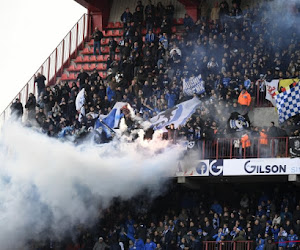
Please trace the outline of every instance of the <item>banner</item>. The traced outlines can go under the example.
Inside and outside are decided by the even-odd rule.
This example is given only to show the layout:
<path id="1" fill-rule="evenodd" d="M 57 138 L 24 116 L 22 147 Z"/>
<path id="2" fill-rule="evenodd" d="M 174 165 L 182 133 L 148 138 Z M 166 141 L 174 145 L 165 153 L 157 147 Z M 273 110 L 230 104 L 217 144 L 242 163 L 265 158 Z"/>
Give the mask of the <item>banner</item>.
<path id="1" fill-rule="evenodd" d="M 193 78 L 190 78 L 187 82 L 184 78 L 183 83 L 183 91 L 184 95 L 188 96 L 192 96 L 196 93 L 197 94 L 201 94 L 205 92 L 205 89 L 204 82 L 202 79 L 201 75 L 198 76 Z"/>
<path id="2" fill-rule="evenodd" d="M 100 115 L 99 119 L 102 120 L 103 120 L 104 123 L 111 128 L 116 128 L 119 126 L 119 122 L 120 120 L 123 116 L 123 114 L 121 110 L 123 107 L 129 105 L 128 103 L 122 102 L 117 102 L 112 109 L 109 114 L 105 115 Z M 95 123 L 98 124 L 100 127 L 100 124 L 99 123 Z M 96 126 L 95 128 L 97 128 Z"/>
<path id="3" fill-rule="evenodd" d="M 284 92 L 280 93 L 279 94 L 275 96 L 276 101 L 276 105 L 279 116 L 279 122 L 282 123 L 291 117 L 292 117 L 300 113 L 300 82 L 293 87 L 288 89 Z"/>
<path id="4" fill-rule="evenodd" d="M 158 115 L 150 119 L 150 123 L 152 124 L 154 130 L 165 128 L 167 126 L 173 123 L 176 129 L 177 127 L 185 124 L 187 120 L 195 111 L 197 107 L 201 103 L 199 99 L 195 97 L 190 100 L 181 103 L 171 108 L 159 113 Z"/>
<path id="5" fill-rule="evenodd" d="M 85 99 L 84 92 L 85 94 L 85 89 L 83 88 L 78 94 L 75 101 L 76 108 L 77 112 L 78 110 L 79 112 L 84 105 L 85 103 Z"/>
<path id="6" fill-rule="evenodd" d="M 276 105 L 276 98 L 275 100 L 276 93 L 277 89 L 278 91 L 278 86 L 279 80 L 273 80 L 270 82 L 266 82 L 266 97 L 264 97 L 272 103 L 275 108 Z"/>
<path id="7" fill-rule="evenodd" d="M 296 83 L 300 80 L 296 78 L 297 79 L 284 79 L 279 81 L 279 85 L 278 87 L 279 93 L 286 90 L 286 88 L 287 88 L 292 84 L 296 82 Z"/>
<path id="8" fill-rule="evenodd" d="M 291 157 L 300 157 L 300 138 L 299 136 L 297 137 L 289 137 L 289 150 Z"/>
<path id="9" fill-rule="evenodd" d="M 243 116 L 244 115 L 240 115 L 238 112 L 234 112 L 232 113 L 231 113 L 230 117 L 228 120 L 228 125 L 230 130 L 234 132 L 238 132 L 244 130 L 244 129 L 248 129 L 250 127 L 250 123 L 249 118 L 247 114 Z"/>
<path id="10" fill-rule="evenodd" d="M 82 121 L 82 117 L 85 116 L 85 106 L 84 108 L 85 100 L 85 90 L 83 87 L 80 92 L 78 94 L 75 101 L 76 110 L 79 112 L 80 112 L 78 119 L 79 123 L 80 122 Z"/>
<path id="11" fill-rule="evenodd" d="M 191 162 L 184 163 L 184 161 L 180 161 L 178 164 L 178 168 L 175 176 L 245 176 L 280 175 L 295 175 L 300 174 L 300 158 L 259 158 L 255 159 L 251 158 L 252 159 L 243 159 L 219 160 L 199 160 L 194 162 L 191 167 Z"/>

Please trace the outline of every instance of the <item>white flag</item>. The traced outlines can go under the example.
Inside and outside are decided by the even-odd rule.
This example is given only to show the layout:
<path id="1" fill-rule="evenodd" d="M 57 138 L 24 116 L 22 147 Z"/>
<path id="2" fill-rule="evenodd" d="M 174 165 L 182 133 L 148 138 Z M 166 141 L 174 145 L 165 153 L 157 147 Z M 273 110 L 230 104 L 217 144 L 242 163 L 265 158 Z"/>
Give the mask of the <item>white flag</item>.
<path id="1" fill-rule="evenodd" d="M 266 96 L 265 98 L 270 101 L 273 105 L 274 106 L 276 107 L 276 98 L 275 100 L 276 93 L 277 89 L 278 91 L 278 86 L 279 80 L 277 79 L 278 80 L 273 80 L 270 82 L 266 82 Z"/>
<path id="2" fill-rule="evenodd" d="M 151 124 L 152 124 L 154 129 L 161 129 L 173 123 L 176 129 L 179 125 L 184 125 L 189 117 L 194 113 L 197 107 L 201 102 L 200 101 L 197 97 L 195 97 L 190 100 L 181 103 L 171 108 L 159 113 L 158 115 L 150 119 Z"/>
<path id="3" fill-rule="evenodd" d="M 75 104 L 76 106 L 76 110 L 79 111 L 80 111 L 83 106 L 84 106 L 85 102 L 85 98 L 84 94 L 85 90 L 84 87 L 78 94 L 76 98 Z"/>

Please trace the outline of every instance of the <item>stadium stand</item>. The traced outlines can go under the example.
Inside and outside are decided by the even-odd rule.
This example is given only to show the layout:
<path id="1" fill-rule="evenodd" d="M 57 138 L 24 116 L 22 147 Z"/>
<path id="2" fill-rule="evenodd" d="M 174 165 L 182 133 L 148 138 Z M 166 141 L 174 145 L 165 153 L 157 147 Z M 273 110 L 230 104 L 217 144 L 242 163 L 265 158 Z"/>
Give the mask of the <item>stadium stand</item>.
<path id="1" fill-rule="evenodd" d="M 245 115 L 257 106 L 272 105 L 266 98 L 266 85 L 274 79 L 282 80 L 286 78 L 297 79 L 299 75 L 299 65 L 294 57 L 299 56 L 299 36 L 293 23 L 289 25 L 289 37 L 282 36 L 280 27 L 276 26 L 284 20 L 279 19 L 272 23 L 263 16 L 269 5 L 257 5 L 250 10 L 249 5 L 243 12 L 236 3 L 229 10 L 223 2 L 220 6 L 220 13 L 214 19 L 201 17 L 195 22 L 187 15 L 183 18 L 175 19 L 173 13 L 165 11 L 165 24 L 160 16 L 154 16 L 153 36 L 146 34 L 145 23 L 140 26 L 133 18 L 125 27 L 119 22 L 110 22 L 103 31 L 105 38 L 101 42 L 101 55 L 93 55 L 93 40 L 87 41 L 76 57 L 58 80 L 56 85 L 37 97 L 39 106 L 44 108 L 47 122 L 42 127 L 44 133 L 50 133 L 54 136 L 59 134 L 65 127 L 74 126 L 74 133 L 83 126 L 88 130 L 86 117 L 90 115 L 94 118 L 101 114 L 107 114 L 116 102 L 128 102 L 144 120 L 192 97 L 184 94 L 183 80 L 200 75 L 205 84 L 205 92 L 197 93 L 202 103 L 196 113 L 182 126 L 177 129 L 177 139 L 185 139 L 195 141 L 204 158 L 288 157 L 288 136 L 299 136 L 299 114 L 279 126 L 270 125 L 266 127 L 250 124 L 250 130 L 237 133 L 227 126 L 232 113 L 236 112 Z M 85 85 L 87 99 L 85 106 L 87 116 L 79 123 L 75 108 L 76 94 Z M 89 74 L 96 69 L 100 77 L 93 78 L 75 87 L 81 68 Z M 68 101 L 68 108 L 57 113 L 56 119 L 52 118 L 54 101 L 61 103 L 62 92 L 66 93 L 63 98 Z M 111 36 L 117 43 L 112 50 L 110 42 Z M 67 81 L 70 87 L 62 87 L 62 81 Z M 106 101 L 107 90 L 111 91 L 111 97 Z M 281 48 L 275 41 L 275 37 L 282 42 Z M 118 75 L 123 75 L 122 81 L 114 79 Z M 30 125 L 34 125 L 37 121 L 27 120 Z M 150 88 L 144 86 L 145 81 L 149 82 Z M 97 94 L 97 100 L 93 100 L 93 94 Z M 246 90 L 245 95 L 241 93 L 244 87 Z M 53 101 L 49 102 L 50 96 L 54 96 Z M 228 132 L 235 132 L 228 138 Z M 92 92 L 90 86 L 95 86 Z M 65 118 L 63 123 L 59 118 Z"/>
<path id="2" fill-rule="evenodd" d="M 241 8 L 240 1 L 233 1 L 231 8 L 224 0 L 209 11 L 202 3 L 198 19 L 193 19 L 186 15 L 183 3 L 188 1 L 173 1 L 157 8 L 158 1 L 153 2 L 153 7 L 147 2 L 143 8 L 143 20 L 139 22 L 136 3 L 125 1 L 113 1 L 108 23 L 103 29 L 104 37 L 101 41 L 101 55 L 93 55 L 92 26 L 82 33 L 86 35 L 74 50 L 70 48 L 68 62 L 62 59 L 61 68 L 49 79 L 50 69 L 44 74 L 49 84 L 45 86 L 45 80 L 34 79 L 36 89 L 27 100 L 16 100 L 11 106 L 11 111 L 27 125 L 38 129 L 49 136 L 65 140 L 66 134 L 79 138 L 87 134 L 94 128 L 99 115 L 108 114 L 117 102 L 129 103 L 138 117 L 147 120 L 163 111 L 196 97 L 202 101 L 193 114 L 185 123 L 169 133 L 171 128 L 167 127 L 168 132 L 163 134 L 162 138 L 175 142 L 183 140 L 191 142 L 201 159 L 269 158 L 290 157 L 289 144 L 292 137 L 299 138 L 300 117 L 298 112 L 278 126 L 275 116 L 268 120 L 268 126 L 254 125 L 248 115 L 259 107 L 273 108 L 272 102 L 266 98 L 269 84 L 277 80 L 277 95 L 299 85 L 300 63 L 300 36 L 297 22 L 293 22 L 299 13 L 295 8 L 289 15 L 273 15 L 273 0 Z M 122 201 L 117 198 L 110 208 L 104 211 L 103 217 L 91 228 L 78 226 L 75 237 L 49 243 L 32 241 L 32 249 L 42 249 L 55 248 L 60 249 L 165 250 L 205 250 L 299 249 L 300 219 L 299 191 L 297 187 L 272 183 L 256 183 L 227 186 L 204 183 L 196 192 L 174 185 L 168 193 L 159 197 L 150 206 L 150 198 L 145 195 L 146 191 L 141 196 L 129 201 Z M 202 79 L 196 83 L 204 87 L 203 93 L 187 93 L 183 82 L 198 78 Z M 83 87 L 85 91 L 84 115 L 76 109 L 76 98 Z M 120 18 L 127 6 L 133 13 L 132 21 L 124 22 Z M 127 123 L 129 131 L 139 127 L 137 123 Z M 167 4 L 174 5 L 175 12 L 168 8 Z M 152 10 L 162 14 L 151 16 Z M 116 41 L 117 47 L 113 46 L 111 38 Z M 149 34 L 149 27 L 154 32 Z M 70 40 L 64 40 L 65 45 Z"/>

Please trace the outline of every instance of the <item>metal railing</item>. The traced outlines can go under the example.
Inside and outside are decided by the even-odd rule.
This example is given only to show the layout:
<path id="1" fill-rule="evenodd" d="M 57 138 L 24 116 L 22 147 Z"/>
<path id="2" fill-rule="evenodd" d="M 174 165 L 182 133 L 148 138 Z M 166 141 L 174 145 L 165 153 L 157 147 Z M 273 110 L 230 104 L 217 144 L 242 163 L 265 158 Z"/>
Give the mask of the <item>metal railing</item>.
<path id="1" fill-rule="evenodd" d="M 88 18 L 90 17 L 86 14 L 83 14 L 76 24 L 72 28 L 59 44 L 42 64 L 40 67 L 11 102 L 0 115 L 0 125 L 4 123 L 5 120 L 9 118 L 10 114 L 10 107 L 13 101 L 17 98 L 19 98 L 24 107 L 30 93 L 37 95 L 37 88 L 34 82 L 35 76 L 38 72 L 42 74 L 46 77 L 46 85 L 54 85 L 57 79 L 63 72 L 64 67 L 70 64 L 71 59 L 77 56 L 78 50 L 84 46 L 84 43 L 88 37 L 89 31 Z"/>
<path id="2" fill-rule="evenodd" d="M 200 155 L 202 159 L 225 159 L 248 158 L 264 158 L 289 157 L 289 137 L 273 137 L 265 140 L 260 138 L 251 138 L 247 144 L 243 145 L 240 138 L 220 138 L 212 140 L 204 140 L 196 141 L 195 145 L 196 149 L 194 150 L 199 150 Z"/>
<path id="3" fill-rule="evenodd" d="M 254 250 L 255 248 L 254 242 L 252 241 L 218 241 L 220 242 L 212 241 L 204 241 L 203 244 L 203 249 L 206 250 Z"/>

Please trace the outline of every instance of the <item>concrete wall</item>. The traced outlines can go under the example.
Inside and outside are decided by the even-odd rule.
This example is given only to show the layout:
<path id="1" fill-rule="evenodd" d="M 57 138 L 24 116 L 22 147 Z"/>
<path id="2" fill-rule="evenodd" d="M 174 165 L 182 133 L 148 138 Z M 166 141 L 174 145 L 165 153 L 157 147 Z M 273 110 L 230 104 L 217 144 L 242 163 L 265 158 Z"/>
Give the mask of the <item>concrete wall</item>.
<path id="1" fill-rule="evenodd" d="M 277 127 L 278 125 L 278 114 L 274 107 L 266 107 L 262 108 L 256 108 L 253 110 L 249 112 L 249 118 L 252 125 L 261 127 L 264 126 L 270 126 L 270 122 L 273 121 Z"/>

